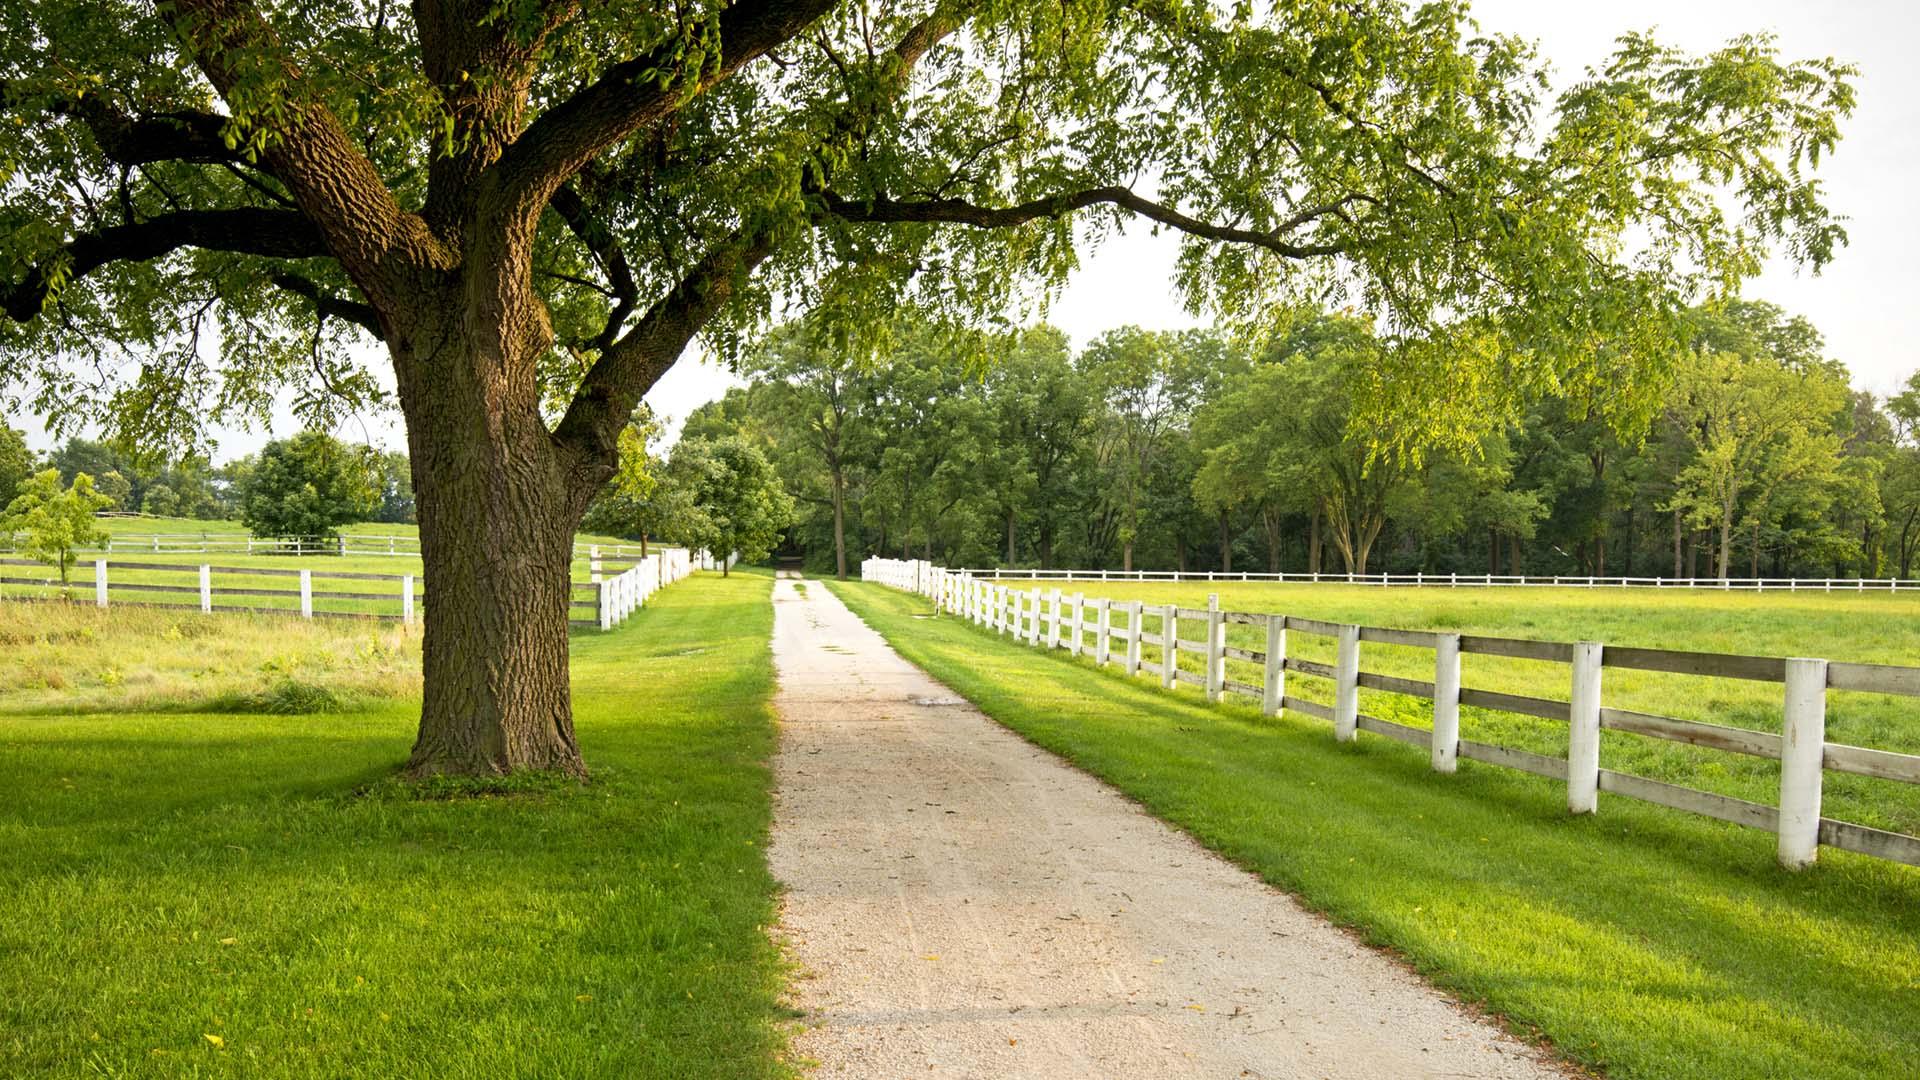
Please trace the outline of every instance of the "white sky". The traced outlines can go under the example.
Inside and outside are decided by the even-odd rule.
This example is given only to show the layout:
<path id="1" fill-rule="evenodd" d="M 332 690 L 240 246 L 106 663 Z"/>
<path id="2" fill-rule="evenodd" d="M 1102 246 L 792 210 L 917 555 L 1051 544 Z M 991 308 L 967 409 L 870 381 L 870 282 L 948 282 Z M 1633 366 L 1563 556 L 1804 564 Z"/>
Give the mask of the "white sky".
<path id="1" fill-rule="evenodd" d="M 1920 207 L 1909 191 L 1920 166 L 1920 4 L 1907 0 L 1614 0 L 1606 3 L 1570 3 L 1563 0 L 1474 0 L 1473 10 L 1486 32 L 1512 33 L 1538 42 L 1560 87 L 1607 54 L 1619 33 L 1653 28 L 1661 41 L 1698 53 L 1742 32 L 1772 31 L 1789 58 L 1831 56 L 1858 64 L 1859 109 L 1844 129 L 1845 140 L 1821 170 L 1830 204 L 1849 219 L 1850 244 L 1819 278 L 1777 262 L 1745 292 L 1809 318 L 1827 337 L 1829 352 L 1850 366 L 1857 386 L 1883 394 L 1893 391 L 1920 363 L 1912 338 L 1920 326 L 1915 300 L 1920 290 Z M 1176 240 L 1139 227 L 1089 254 L 1048 316 L 1080 345 L 1122 323 L 1172 329 L 1196 324 L 1171 293 L 1169 283 Z M 688 357 L 675 366 L 647 397 L 676 426 L 690 411 L 739 381 L 723 370 Z M 344 426 L 341 436 L 404 446 L 396 417 L 370 417 Z M 262 432 L 226 431 L 220 437 L 220 459 L 253 451 L 269 436 Z M 38 447 L 47 444 L 29 417 L 14 417 Z M 295 430 L 284 416 L 275 424 L 277 435 Z"/>

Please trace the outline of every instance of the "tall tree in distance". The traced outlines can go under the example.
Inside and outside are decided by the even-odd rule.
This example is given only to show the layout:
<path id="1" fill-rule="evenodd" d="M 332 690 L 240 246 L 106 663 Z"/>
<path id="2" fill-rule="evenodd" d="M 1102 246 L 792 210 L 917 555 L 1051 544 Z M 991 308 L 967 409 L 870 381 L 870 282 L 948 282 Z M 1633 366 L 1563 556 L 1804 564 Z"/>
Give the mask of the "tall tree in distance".
<path id="1" fill-rule="evenodd" d="M 675 527 L 680 539 L 691 547 L 706 549 L 721 564 L 723 576 L 729 573 L 732 555 L 752 562 L 766 557 L 778 542 L 781 533 L 792 521 L 793 504 L 763 453 L 744 438 L 731 436 L 712 440 L 683 438 L 674 448 L 668 463 L 666 483 L 685 494 L 687 514 Z"/>
<path id="2" fill-rule="evenodd" d="M 1773 246 L 1818 268 L 1843 238 L 1812 173 L 1853 104 L 1850 68 L 1831 61 L 1784 62 L 1770 39 L 1742 38 L 1699 58 L 1630 35 L 1591 77 L 1545 103 L 1543 64 L 1523 41 L 1480 33 L 1461 2 L 1237 5 L 746 0 L 680 5 L 357 1 L 317 8 L 269 0 L 190 0 L 106 7 L 81 0 L 0 0 L 0 219 L 0 341 L 7 384 L 22 383 L 56 427 L 90 417 L 180 449 L 210 420 L 265 412 L 287 386 L 312 427 L 382 395 L 354 346 L 382 344 L 406 424 L 426 573 L 433 582 L 414 774 L 582 769 L 568 696 L 567 623 L 572 533 L 618 462 L 618 434 L 642 396 L 697 338 L 737 359 L 780 301 L 814 311 L 853 350 L 908 305 L 958 320 L 990 320 L 1066 279 L 1078 241 L 1139 218 L 1185 237 L 1177 283 L 1191 305 L 1254 321 L 1287 297 L 1339 288 L 1437 347 L 1399 354 L 1372 396 L 1446 431 L 1545 387 L 1633 378 L 1679 338 L 1679 312 L 1700 293 L 1733 291 Z M 1456 325 L 1502 347 L 1459 349 L 1434 331 Z M 1598 340 L 1631 341 L 1628 361 L 1593 351 Z"/>

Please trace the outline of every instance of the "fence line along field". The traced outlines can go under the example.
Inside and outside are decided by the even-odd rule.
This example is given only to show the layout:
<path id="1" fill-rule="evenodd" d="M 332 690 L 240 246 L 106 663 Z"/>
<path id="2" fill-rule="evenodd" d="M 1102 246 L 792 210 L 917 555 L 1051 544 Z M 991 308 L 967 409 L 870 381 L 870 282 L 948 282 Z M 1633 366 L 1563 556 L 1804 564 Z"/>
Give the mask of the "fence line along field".
<path id="1" fill-rule="evenodd" d="M 1424 748 L 1443 772 L 1462 756 L 1562 779 L 1575 811 L 1592 811 L 1602 790 L 1778 833 L 1781 861 L 1804 866 L 1821 843 L 1920 865 L 1920 669 L 1892 662 L 1912 657 L 1920 620 L 1912 597 L 1849 598 L 1643 594 L 1594 605 L 1586 593 L 1422 594 L 1355 589 L 1345 595 L 1267 585 L 1231 586 L 1210 597 L 1203 586 L 1139 584 L 1097 597 L 1029 584 L 985 581 L 920 563 L 869 560 L 862 576 L 933 597 L 940 608 L 1029 643 L 1063 648 L 1130 673 L 1156 676 L 1163 687 L 1196 686 L 1212 701 L 1231 694 L 1329 720 L 1344 740 L 1363 730 Z M 1678 601 L 1682 610 L 1652 619 L 1642 609 Z M 1756 655 L 1790 642 L 1779 656 Z"/>
<path id="2" fill-rule="evenodd" d="M 420 553 L 418 527 L 412 523 L 358 522 L 340 525 L 332 537 L 277 537 L 252 535 L 242 522 L 224 519 L 177 518 L 130 514 L 102 514 L 96 521 L 109 538 L 105 544 L 81 550 L 118 554 L 221 553 L 231 555 L 281 555 L 390 556 L 418 560 Z M 622 559 L 646 555 L 650 546 L 615 537 L 585 533 L 575 535 L 575 560 L 583 560 L 595 555 Z M 17 551 L 18 537 L 0 534 L 0 551 Z"/>
<path id="3" fill-rule="evenodd" d="M 76 560 L 69 583 L 62 584 L 55 568 L 33 560 L 0 557 L 0 600 L 84 600 L 102 609 L 116 606 L 177 607 L 204 612 L 282 613 L 304 617 L 372 617 L 412 623 L 428 595 L 424 576 L 383 557 L 323 556 L 219 556 L 220 563 L 182 562 L 183 556 L 134 556 L 119 561 L 105 556 Z M 619 624 L 659 589 L 689 575 L 695 567 L 714 568 L 714 560 L 707 553 L 657 547 L 646 558 L 605 558 L 595 549 L 575 565 L 571 622 L 604 630 Z"/>

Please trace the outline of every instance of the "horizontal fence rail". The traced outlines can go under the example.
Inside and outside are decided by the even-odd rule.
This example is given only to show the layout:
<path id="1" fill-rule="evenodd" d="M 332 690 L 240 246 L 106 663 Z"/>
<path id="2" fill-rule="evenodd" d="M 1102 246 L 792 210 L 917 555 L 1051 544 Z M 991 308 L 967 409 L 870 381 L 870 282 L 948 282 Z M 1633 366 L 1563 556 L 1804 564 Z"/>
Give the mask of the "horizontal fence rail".
<path id="1" fill-rule="evenodd" d="M 1882 578 L 1682 578 L 1613 576 L 1442 574 L 1415 573 L 1405 574 L 1281 573 L 1214 571 L 1143 571 L 1011 568 L 1007 569 L 977 568 L 950 571 L 978 578 L 1013 580 L 1082 582 L 1266 582 L 1294 584 L 1328 584 L 1384 587 L 1674 588 L 1734 591 L 1839 592 L 1920 592 L 1920 579 Z"/>
<path id="2" fill-rule="evenodd" d="M 146 559 L 77 561 L 75 580 L 64 585 L 45 564 L 29 559 L 0 558 L 0 599 L 54 599 L 46 594 L 88 595 L 97 607 L 129 606 L 329 618 L 372 618 L 414 623 L 418 607 L 430 599 L 424 575 L 254 566 L 227 566 Z M 657 547 L 647 558 L 631 561 L 593 558 L 591 581 L 573 583 L 572 609 L 586 608 L 592 617 L 570 618 L 571 624 L 607 630 L 619 625 L 637 611 L 654 592 L 716 562 L 704 552 Z M 15 569 L 29 567 L 42 572 L 34 576 Z"/>
<path id="3" fill-rule="evenodd" d="M 1920 867 L 1920 838 L 1821 816 L 1822 777 L 1829 771 L 1920 785 L 1920 756 L 1825 741 L 1827 694 L 1834 689 L 1920 698 L 1920 667 L 1605 646 L 1354 625 L 1280 614 L 1223 611 L 1214 595 L 1205 610 L 1064 593 L 1061 589 L 1021 588 L 921 561 L 870 559 L 862 563 L 862 579 L 925 595 L 941 610 L 1031 645 L 1058 648 L 1135 676 L 1145 672 L 1169 689 L 1182 682 L 1199 686 L 1211 702 L 1233 693 L 1258 700 L 1269 717 L 1290 710 L 1330 722 L 1338 741 L 1353 741 L 1362 730 L 1424 749 L 1434 770 L 1452 774 L 1460 757 L 1544 776 L 1565 784 L 1571 813 L 1596 813 L 1600 791 L 1776 833 L 1778 861 L 1792 870 L 1813 865 L 1821 844 Z M 1608 668 L 1777 683 L 1782 687 L 1783 732 L 1777 734 L 1607 707 L 1601 689 Z M 1780 762 L 1778 805 L 1768 805 L 1602 768 L 1602 729 Z M 1567 701 L 1463 687 L 1460 679 L 1463 653 L 1514 658 L 1566 666 Z M 1564 759 L 1459 737 L 1462 705 L 1565 723 L 1570 739 Z M 1364 643 L 1432 650 L 1434 676 L 1429 682 L 1362 669 Z M 1362 687 L 1431 701 L 1432 729 L 1416 728 L 1359 713 Z M 1333 639 L 1336 659 L 1331 665 L 1287 655 L 1290 632 Z M 1288 673 L 1332 682 L 1332 705 L 1287 694 Z M 1265 649 L 1229 647 L 1225 630 L 1232 623 L 1265 629 Z M 1261 666 L 1259 685 L 1228 678 L 1228 660 Z M 1199 673 L 1179 667 L 1184 651 L 1202 657 Z M 1144 644 L 1162 649 L 1159 664 L 1142 660 Z M 1159 619 L 1159 633 L 1147 632 L 1147 618 Z"/>

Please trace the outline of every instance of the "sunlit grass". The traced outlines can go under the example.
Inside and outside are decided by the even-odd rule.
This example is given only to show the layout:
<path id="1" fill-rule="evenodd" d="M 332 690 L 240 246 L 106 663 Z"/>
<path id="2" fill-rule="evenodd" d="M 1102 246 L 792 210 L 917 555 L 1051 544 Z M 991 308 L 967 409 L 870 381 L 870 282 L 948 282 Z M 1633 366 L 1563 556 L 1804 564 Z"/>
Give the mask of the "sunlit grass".
<path id="1" fill-rule="evenodd" d="M 1190 690 L 1168 694 L 1155 683 L 995 637 L 955 618 L 928 619 L 925 600 L 873 584 L 835 583 L 830 586 L 904 654 L 1012 729 L 1111 783 L 1206 844 L 1381 945 L 1393 947 L 1433 980 L 1552 1040 L 1568 1056 L 1622 1078 L 1719 1080 L 1732 1077 L 1885 1078 L 1910 1076 L 1920 1042 L 1920 870 L 1824 849 L 1817 869 L 1797 876 L 1775 866 L 1772 836 L 1605 795 L 1595 818 L 1569 818 L 1561 784 L 1468 761 L 1453 777 L 1433 773 L 1421 750 L 1363 734 L 1357 744 L 1335 744 L 1325 723 L 1305 717 L 1265 720 L 1249 705 L 1209 706 Z M 1302 613 L 1324 618 L 1365 617 L 1365 609 L 1328 607 Z"/>
<path id="2" fill-rule="evenodd" d="M 622 630 L 573 638 L 578 733 L 594 777 L 588 785 L 537 777 L 506 785 L 413 787 L 392 779 L 412 740 L 418 702 L 411 695 L 374 708 L 304 715 L 186 712 L 0 715 L 0 978 L 0 1076 L 585 1077 L 778 1075 L 780 958 L 766 936 L 774 886 L 763 861 L 772 744 L 769 580 L 762 575 L 703 575 L 659 594 Z"/>

